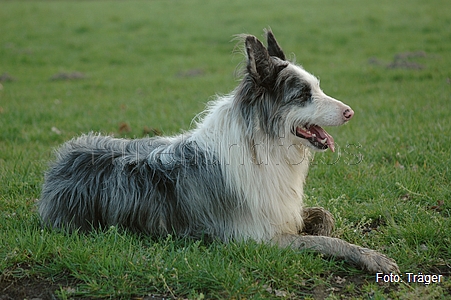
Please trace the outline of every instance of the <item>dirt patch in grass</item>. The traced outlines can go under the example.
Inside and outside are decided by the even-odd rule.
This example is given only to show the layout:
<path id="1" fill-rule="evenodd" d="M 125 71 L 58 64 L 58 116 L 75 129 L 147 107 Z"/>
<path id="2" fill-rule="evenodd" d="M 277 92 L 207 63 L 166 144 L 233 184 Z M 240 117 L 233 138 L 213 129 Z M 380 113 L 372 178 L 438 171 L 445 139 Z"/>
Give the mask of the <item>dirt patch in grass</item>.
<path id="1" fill-rule="evenodd" d="M 55 291 L 59 290 L 61 286 L 67 285 L 67 282 L 51 282 L 43 279 L 35 278 L 22 278 L 18 279 L 14 278 L 6 278 L 0 277 L 0 300 L 21 299 L 31 299 L 38 300 L 57 299 Z"/>
<path id="2" fill-rule="evenodd" d="M 61 73 L 54 74 L 50 79 L 51 81 L 68 80 L 73 80 L 84 79 L 86 78 L 85 74 L 84 74 L 80 72 L 59 72 Z"/>
<path id="3" fill-rule="evenodd" d="M 71 280 L 69 279 L 65 280 L 51 281 L 42 278 L 36 277 L 12 278 L 11 277 L 5 278 L 1 275 L 0 280 L 0 300 L 32 299 L 33 300 L 52 300 L 59 299 L 57 292 L 61 290 L 68 292 L 72 291 L 75 292 L 76 286 L 81 282 L 75 279 Z M 164 297 L 153 295 L 148 295 L 142 296 L 131 297 L 131 299 L 150 300 L 156 300 L 169 299 L 169 297 Z M 74 297 L 78 300 L 87 300 L 93 298 L 87 297 Z"/>
<path id="4" fill-rule="evenodd" d="M 384 66 L 388 69 L 407 69 L 420 70 L 424 69 L 424 65 L 421 64 L 415 61 L 421 59 L 428 58 L 428 55 L 423 51 L 417 51 L 415 52 L 407 52 L 399 53 L 395 54 L 392 61 L 388 63 L 382 61 L 377 58 L 373 57 L 368 60 L 368 63 L 372 65 L 379 65 Z"/>

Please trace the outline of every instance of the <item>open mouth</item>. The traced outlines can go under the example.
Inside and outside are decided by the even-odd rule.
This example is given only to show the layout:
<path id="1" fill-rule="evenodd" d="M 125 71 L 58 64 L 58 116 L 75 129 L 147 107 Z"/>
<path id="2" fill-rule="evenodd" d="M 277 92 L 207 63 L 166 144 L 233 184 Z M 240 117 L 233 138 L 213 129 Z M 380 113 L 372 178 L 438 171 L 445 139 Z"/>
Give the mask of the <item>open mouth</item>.
<path id="1" fill-rule="evenodd" d="M 331 135 L 327 133 L 324 129 L 319 126 L 315 125 L 309 125 L 306 127 L 296 127 L 295 134 L 299 137 L 308 140 L 312 145 L 318 149 L 323 150 L 330 149 L 333 153 L 335 150 L 334 140 Z"/>

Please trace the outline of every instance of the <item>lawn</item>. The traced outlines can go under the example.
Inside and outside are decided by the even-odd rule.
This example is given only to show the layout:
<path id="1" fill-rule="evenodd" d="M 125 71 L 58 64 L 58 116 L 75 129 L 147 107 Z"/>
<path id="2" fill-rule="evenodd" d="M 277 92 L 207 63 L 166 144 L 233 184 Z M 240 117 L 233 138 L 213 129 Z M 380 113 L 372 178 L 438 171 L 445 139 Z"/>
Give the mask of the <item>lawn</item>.
<path id="1" fill-rule="evenodd" d="M 201 299 L 205 298 L 374 299 L 447 299 L 451 297 L 451 169 L 451 12 L 446 0 L 318 1 L 278 1 L 260 0 L 204 1 L 200 0 L 156 1 L 0 1 L 0 162 L 0 299 L 105 298 L 141 299 L 176 298 Z M 346 126 L 328 129 L 338 145 L 338 151 L 318 154 L 311 167 L 305 192 L 307 205 L 326 207 L 336 218 L 335 236 L 382 252 L 399 262 L 403 282 L 376 282 L 376 277 L 343 262 L 312 253 L 298 252 L 250 242 L 221 244 L 169 237 L 157 240 L 125 233 L 115 229 L 89 234 L 67 234 L 41 228 L 35 206 L 40 193 L 44 172 L 56 146 L 73 137 L 91 131 L 131 138 L 159 133 L 174 134 L 190 128 L 192 120 L 216 94 L 227 94 L 237 85 L 236 70 L 243 58 L 232 41 L 234 33 L 250 33 L 262 38 L 263 28 L 270 26 L 287 54 L 321 79 L 321 85 L 326 93 L 350 105 L 356 111 L 353 120 Z M 419 274 L 442 275 L 442 281 L 434 283 L 408 282 L 408 277 Z"/>

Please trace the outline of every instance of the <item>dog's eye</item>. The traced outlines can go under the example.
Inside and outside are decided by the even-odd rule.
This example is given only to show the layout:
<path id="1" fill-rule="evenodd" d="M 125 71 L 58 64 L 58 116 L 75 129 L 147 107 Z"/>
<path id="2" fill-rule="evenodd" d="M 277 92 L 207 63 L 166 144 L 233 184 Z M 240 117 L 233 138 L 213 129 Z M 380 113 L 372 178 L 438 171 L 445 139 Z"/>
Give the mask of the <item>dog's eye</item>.
<path id="1" fill-rule="evenodd" d="M 302 103 L 304 103 L 309 102 L 313 100 L 312 94 L 309 90 L 308 92 L 302 93 L 299 98 Z"/>
<path id="2" fill-rule="evenodd" d="M 286 96 L 289 102 L 299 102 L 304 103 L 312 100 L 312 90 L 311 85 L 307 82 L 304 81 L 297 78 L 293 78 L 295 79 L 288 80 L 286 84 Z"/>

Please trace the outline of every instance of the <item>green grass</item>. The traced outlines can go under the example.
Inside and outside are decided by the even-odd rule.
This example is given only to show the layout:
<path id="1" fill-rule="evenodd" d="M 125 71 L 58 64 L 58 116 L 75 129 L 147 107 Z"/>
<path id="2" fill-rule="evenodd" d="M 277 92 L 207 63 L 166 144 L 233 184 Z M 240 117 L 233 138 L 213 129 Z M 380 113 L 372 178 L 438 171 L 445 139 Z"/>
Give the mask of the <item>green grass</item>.
<path id="1" fill-rule="evenodd" d="M 364 2 L 355 0 L 337 1 L 214 1 L 189 0 L 185 1 L 82 1 L 0 1 L 0 75 L 6 73 L 13 79 L 0 81 L 0 292 L 33 297 L 32 290 L 20 295 L 21 285 L 37 282 L 60 297 L 125 298 L 153 295 L 193 298 L 325 298 L 404 299 L 447 298 L 451 296 L 451 220 L 450 122 L 451 68 L 451 15 L 447 1 L 390 1 Z M 234 34 L 246 32 L 262 37 L 262 28 L 271 26 L 283 48 L 308 70 L 320 77 L 324 91 L 352 106 L 357 114 L 347 126 L 328 129 L 340 147 L 338 152 L 317 155 L 307 181 L 307 204 L 324 206 L 334 214 L 337 224 L 335 235 L 348 241 L 379 250 L 396 259 L 403 273 L 444 274 L 446 281 L 428 286 L 419 283 L 377 284 L 375 278 L 340 261 L 254 243 L 206 244 L 197 241 L 173 239 L 149 240 L 112 229 L 103 233 L 70 235 L 41 229 L 35 208 L 46 167 L 55 146 L 81 133 L 95 131 L 130 137 L 142 137 L 144 128 L 155 128 L 168 135 L 189 129 L 191 121 L 213 95 L 230 92 L 237 84 L 233 74 L 242 58 L 232 52 L 235 44 L 230 42 Z M 81 72 L 86 78 L 75 80 L 49 80 L 54 74 Z M 401 61 L 412 67 L 387 68 L 388 64 Z M 119 133 L 121 123 L 128 124 L 130 131 Z"/>

